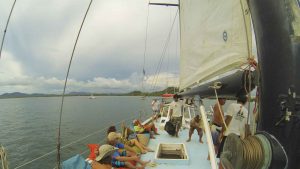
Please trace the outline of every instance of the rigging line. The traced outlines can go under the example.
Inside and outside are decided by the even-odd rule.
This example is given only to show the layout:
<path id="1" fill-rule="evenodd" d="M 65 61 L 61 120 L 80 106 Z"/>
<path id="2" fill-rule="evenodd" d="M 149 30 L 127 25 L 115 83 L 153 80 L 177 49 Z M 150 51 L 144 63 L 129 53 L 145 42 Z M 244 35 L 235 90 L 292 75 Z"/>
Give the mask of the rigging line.
<path id="1" fill-rule="evenodd" d="M 149 18 L 149 2 L 148 4 L 147 13 L 146 28 L 145 42 L 144 53 L 143 64 L 143 68 L 142 72 L 143 70 L 142 83 L 142 92 L 144 89 L 144 85 L 145 69 L 145 64 L 146 56 L 147 44 L 148 34 Z"/>
<path id="2" fill-rule="evenodd" d="M 168 73 L 169 72 L 169 68 L 170 56 L 170 47 L 167 54 L 167 65 L 166 72 Z M 170 25 L 171 27 L 172 20 L 171 13 L 172 15 L 171 11 L 171 7 L 169 11 L 170 13 L 170 19 L 169 17 L 170 21 L 169 19 Z M 168 89 L 169 81 L 170 80 L 168 74 L 167 77 L 167 87 Z"/>
<path id="3" fill-rule="evenodd" d="M 70 70 L 70 69 L 72 62 L 74 54 L 77 44 L 81 31 L 87 15 L 89 11 L 91 5 L 93 1 L 94 0 L 90 0 L 90 2 L 87 9 L 83 19 L 79 30 L 76 38 L 74 46 L 72 52 L 68 67 L 66 76 L 64 85 L 62 97 L 60 111 L 59 124 L 57 140 L 57 168 L 60 169 L 60 147 L 61 141 L 60 137 L 61 131 L 61 124 L 63 108 L 65 92 L 67 83 Z"/>
<path id="4" fill-rule="evenodd" d="M 167 46 L 168 45 L 166 45 L 163 51 L 163 53 L 157 68 L 156 74 L 154 78 L 155 78 L 154 81 L 154 83 L 152 88 L 153 92 L 155 90 L 157 86 L 157 82 L 159 78 L 159 74 L 161 69 L 164 58 L 167 50 Z M 167 42 L 167 44 L 169 43 L 170 39 L 170 37 Z"/>
<path id="5" fill-rule="evenodd" d="M 176 42 L 175 53 L 175 57 L 178 58 L 177 54 L 178 56 L 178 46 L 179 32 L 179 26 L 178 24 L 176 31 L 177 29 L 176 38 Z M 177 87 L 179 88 L 179 84 L 178 82 L 178 86 L 176 86 Z M 174 89 L 175 89 L 175 84 L 174 85 Z M 175 90 L 174 93 L 175 95 Z M 179 57 L 179 59 L 180 59 L 180 58 Z"/>
<path id="6" fill-rule="evenodd" d="M 104 131 L 107 128 L 103 129 L 102 129 L 95 132 L 84 137 L 74 141 L 68 144 L 61 147 L 61 149 L 63 149 L 69 147 L 70 145 L 74 145 L 73 144 L 78 142 L 84 140 L 84 139 L 89 137 L 100 132 Z M 44 157 L 49 155 L 57 151 L 55 150 L 53 150 L 43 155 L 29 161 L 21 165 L 16 167 L 15 169 L 17 169 L 27 165 L 42 158 L 44 158 Z"/>
<path id="7" fill-rule="evenodd" d="M 251 85 L 252 81 L 251 74 L 251 66 L 249 66 L 248 74 L 247 78 L 248 76 L 248 81 L 249 85 L 248 88 L 249 86 L 248 91 L 248 99 L 247 97 L 248 101 L 248 113 L 247 120 L 247 124 L 250 125 L 250 113 L 251 113 L 250 109 L 251 95 Z"/>
<path id="8" fill-rule="evenodd" d="M 167 47 L 169 43 L 171 35 L 174 25 L 174 23 L 175 23 L 178 12 L 178 9 L 177 11 L 173 21 L 172 25 L 171 25 L 169 33 L 164 46 L 163 49 L 162 56 L 161 54 L 160 60 L 155 73 L 155 78 L 156 80 L 154 80 L 153 89 L 154 89 L 156 84 L 157 78 L 158 80 L 158 75 L 160 71 L 163 60 L 167 49 Z"/>
<path id="9" fill-rule="evenodd" d="M 14 2 L 10 11 L 9 18 L 8 16 L 7 22 L 5 27 L 4 32 L 1 43 L 0 54 L 0 58 L 1 60 L 3 46 L 6 34 L 8 26 L 12 13 L 15 6 L 16 0 L 14 0 Z"/>
<path id="10" fill-rule="evenodd" d="M 154 82 L 152 90 L 155 90 L 156 84 L 158 80 L 160 69 L 161 71 L 161 68 L 164 58 L 166 54 L 167 48 L 170 41 L 170 35 L 172 30 L 170 30 L 169 37 L 168 35 L 167 40 L 163 49 L 162 55 L 161 55 L 159 63 L 156 70 Z"/>
<path id="11" fill-rule="evenodd" d="M 156 86 L 158 78 L 158 75 L 160 71 L 162 63 L 163 60 L 165 55 L 167 46 L 170 40 L 171 35 L 174 25 L 175 22 L 178 14 L 178 9 L 177 9 L 173 22 L 168 35 L 166 42 L 164 46 L 162 54 L 160 58 L 160 61 L 157 67 L 155 74 L 154 84 L 151 86 L 153 86 L 152 89 L 154 90 Z"/>

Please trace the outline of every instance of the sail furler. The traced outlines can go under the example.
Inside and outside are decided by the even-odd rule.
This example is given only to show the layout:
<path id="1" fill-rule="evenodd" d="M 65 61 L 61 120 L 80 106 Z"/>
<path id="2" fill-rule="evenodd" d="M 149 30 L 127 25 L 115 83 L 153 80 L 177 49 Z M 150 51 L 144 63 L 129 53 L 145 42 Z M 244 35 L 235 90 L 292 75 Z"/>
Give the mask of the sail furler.
<path id="1" fill-rule="evenodd" d="M 246 2 L 243 0 L 186 0 L 184 1 L 180 1 L 180 17 L 181 39 L 180 78 L 180 89 L 184 89 L 190 87 L 195 84 L 200 83 L 235 69 L 239 69 L 242 65 L 246 64 L 249 57 L 252 57 L 251 51 L 252 51 L 250 14 Z"/>

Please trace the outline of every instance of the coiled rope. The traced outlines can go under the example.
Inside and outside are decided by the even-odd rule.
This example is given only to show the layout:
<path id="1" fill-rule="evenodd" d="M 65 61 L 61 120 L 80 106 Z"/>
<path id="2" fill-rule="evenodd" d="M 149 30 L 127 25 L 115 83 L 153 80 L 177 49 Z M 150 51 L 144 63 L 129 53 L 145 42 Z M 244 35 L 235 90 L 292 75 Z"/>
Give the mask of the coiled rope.
<path id="1" fill-rule="evenodd" d="M 259 139 L 255 136 L 249 136 L 245 139 L 241 140 L 241 141 L 243 148 L 243 154 L 244 168 L 242 169 L 261 169 L 264 162 L 263 149 L 262 144 Z"/>
<path id="2" fill-rule="evenodd" d="M 272 161 L 272 145 L 273 141 L 269 140 L 264 134 L 257 134 L 252 136 L 248 136 L 248 137 L 244 139 L 240 139 L 237 135 L 233 134 L 227 135 L 227 137 L 222 154 L 220 160 L 223 167 L 229 169 L 241 168 L 242 169 L 264 169 L 269 168 Z"/>

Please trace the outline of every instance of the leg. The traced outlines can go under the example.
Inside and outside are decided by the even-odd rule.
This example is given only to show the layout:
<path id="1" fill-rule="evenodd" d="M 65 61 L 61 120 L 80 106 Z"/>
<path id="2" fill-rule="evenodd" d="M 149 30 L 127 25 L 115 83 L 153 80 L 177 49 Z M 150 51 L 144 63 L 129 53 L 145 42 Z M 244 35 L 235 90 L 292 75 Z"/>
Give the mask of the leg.
<path id="1" fill-rule="evenodd" d="M 147 130 L 149 132 L 153 131 L 155 133 L 153 134 L 159 135 L 156 130 L 156 128 L 154 124 L 155 123 L 151 123 L 149 124 L 144 126 L 145 130 Z"/>
<path id="2" fill-rule="evenodd" d="M 124 147 L 127 152 L 127 154 L 130 154 L 131 156 L 136 155 L 135 150 L 131 147 L 130 146 L 125 144 Z"/>
<path id="3" fill-rule="evenodd" d="M 150 159 L 149 161 L 144 161 L 139 158 L 139 157 L 136 156 L 132 159 L 143 166 L 141 167 L 145 167 L 146 164 L 150 163 Z"/>
<path id="4" fill-rule="evenodd" d="M 202 143 L 203 143 L 202 139 L 203 133 L 201 128 L 199 127 L 196 128 L 196 129 L 198 133 L 199 137 L 199 142 Z"/>
<path id="5" fill-rule="evenodd" d="M 175 124 L 175 128 L 176 134 L 175 132 L 175 137 L 178 137 L 179 130 L 179 126 L 177 120 Z"/>
<path id="6" fill-rule="evenodd" d="M 125 167 L 131 169 L 136 169 L 139 168 L 135 166 L 129 162 L 125 162 Z"/>
<path id="7" fill-rule="evenodd" d="M 191 126 L 190 127 L 189 133 L 189 137 L 187 141 L 188 142 L 192 141 L 191 140 L 191 137 L 193 133 L 195 128 Z"/>
<path id="8" fill-rule="evenodd" d="M 181 127 L 181 123 L 182 119 L 181 117 L 175 117 L 174 120 L 176 124 L 176 135 L 174 136 L 178 137 L 178 134 Z"/>
<path id="9" fill-rule="evenodd" d="M 129 141 L 133 143 L 133 145 L 135 145 L 140 149 L 143 154 L 147 153 L 147 152 L 144 148 L 142 144 L 140 142 L 139 143 L 137 139 L 132 139 Z"/>

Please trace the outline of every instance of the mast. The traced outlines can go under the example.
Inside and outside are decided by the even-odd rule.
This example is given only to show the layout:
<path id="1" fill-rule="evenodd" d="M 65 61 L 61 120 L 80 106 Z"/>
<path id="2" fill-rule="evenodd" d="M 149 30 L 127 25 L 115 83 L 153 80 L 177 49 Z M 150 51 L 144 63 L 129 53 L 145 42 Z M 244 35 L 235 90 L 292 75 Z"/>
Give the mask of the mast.
<path id="1" fill-rule="evenodd" d="M 299 111 L 300 75 L 299 71 L 300 67 L 300 21 L 300 5 L 299 0 L 283 0 L 279 1 L 269 0 L 251 0 L 249 3 L 250 9 L 252 16 L 256 39 L 261 78 L 260 83 L 260 116 L 258 126 L 259 130 L 267 131 L 276 137 L 284 147 L 288 155 L 288 169 L 294 169 L 300 166 L 300 113 Z"/>

